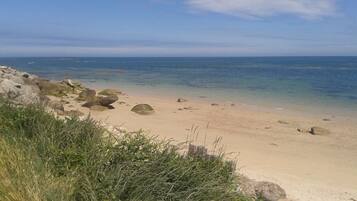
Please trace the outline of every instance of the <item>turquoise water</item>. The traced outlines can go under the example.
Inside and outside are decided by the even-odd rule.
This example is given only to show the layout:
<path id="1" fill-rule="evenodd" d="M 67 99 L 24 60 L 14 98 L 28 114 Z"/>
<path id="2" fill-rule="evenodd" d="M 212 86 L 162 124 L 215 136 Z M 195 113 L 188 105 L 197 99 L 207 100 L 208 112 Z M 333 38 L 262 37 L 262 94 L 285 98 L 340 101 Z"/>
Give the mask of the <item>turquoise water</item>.
<path id="1" fill-rule="evenodd" d="M 357 108 L 357 57 L 256 57 L 244 58 L 239 57 L 235 58 L 0 58 L 0 64 L 13 66 L 19 69 L 55 80 L 66 78 L 77 79 L 92 85 L 98 84 L 116 86 L 126 89 L 149 91 L 174 95 L 206 96 L 230 101 L 241 100 L 248 102 L 252 101 L 257 103 L 274 102 L 281 104 L 322 106 L 326 108 L 340 108 L 348 110 L 353 110 Z"/>

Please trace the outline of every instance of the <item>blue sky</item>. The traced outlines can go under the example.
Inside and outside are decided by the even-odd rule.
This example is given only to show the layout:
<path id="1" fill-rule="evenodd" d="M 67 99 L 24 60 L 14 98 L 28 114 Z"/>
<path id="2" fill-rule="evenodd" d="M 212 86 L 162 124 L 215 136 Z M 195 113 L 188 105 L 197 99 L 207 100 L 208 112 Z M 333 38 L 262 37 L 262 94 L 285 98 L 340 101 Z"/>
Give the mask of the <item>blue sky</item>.
<path id="1" fill-rule="evenodd" d="M 357 0 L 352 0 L 107 0 L 103 1 L 95 0 L 62 0 L 58 1 L 40 0 L 1 0 L 0 25 L 0 56 L 284 56 L 357 55 Z"/>

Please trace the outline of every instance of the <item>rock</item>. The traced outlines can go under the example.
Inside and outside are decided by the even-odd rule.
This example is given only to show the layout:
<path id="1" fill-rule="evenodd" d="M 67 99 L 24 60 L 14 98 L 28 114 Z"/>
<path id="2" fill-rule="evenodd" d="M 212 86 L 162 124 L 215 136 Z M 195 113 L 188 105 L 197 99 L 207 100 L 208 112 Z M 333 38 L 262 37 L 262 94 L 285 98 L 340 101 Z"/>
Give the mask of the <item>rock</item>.
<path id="1" fill-rule="evenodd" d="M 141 115 L 147 115 L 152 114 L 154 113 L 154 109 L 149 105 L 147 104 L 139 104 L 135 106 L 131 109 L 131 111 Z"/>
<path id="2" fill-rule="evenodd" d="M 75 99 L 78 101 L 87 101 L 94 100 L 96 95 L 96 91 L 92 89 L 87 89 L 89 88 L 85 89 L 81 92 L 79 94 L 77 98 Z"/>
<path id="3" fill-rule="evenodd" d="M 330 131 L 327 129 L 319 127 L 312 127 L 310 131 L 311 134 L 314 135 L 326 135 L 330 134 Z"/>
<path id="4" fill-rule="evenodd" d="M 263 181 L 262 182 L 258 182 L 249 178 L 245 176 L 240 176 L 239 179 L 239 186 L 237 190 L 240 194 L 241 193 L 246 196 L 265 201 L 280 201 L 286 199 L 286 194 L 285 190 L 275 183 Z"/>
<path id="5" fill-rule="evenodd" d="M 82 105 L 83 107 L 87 107 L 90 108 L 96 105 L 104 106 L 109 108 L 113 107 L 110 105 L 118 100 L 118 96 L 114 95 L 116 96 L 96 96 Z"/>
<path id="6" fill-rule="evenodd" d="M 21 104 L 25 104 L 23 105 L 38 103 L 40 102 L 40 98 L 39 93 L 40 93 L 39 89 L 35 86 L 31 86 L 25 85 L 20 84 L 8 79 L 3 79 L 0 83 L 0 95 L 16 103 Z"/>
<path id="7" fill-rule="evenodd" d="M 265 201 L 278 201 L 286 198 L 286 194 L 285 190 L 280 187 L 280 186 L 276 184 L 271 182 L 267 182 L 263 181 L 264 182 L 258 182 L 255 186 L 255 192 L 258 197 Z"/>
<path id="8" fill-rule="evenodd" d="M 93 105 L 95 106 L 91 106 L 90 109 L 90 110 L 95 111 L 104 111 L 109 109 L 109 108 L 104 106 L 98 105 Z"/>
<path id="9" fill-rule="evenodd" d="M 181 103 L 182 102 L 187 102 L 187 100 L 182 98 L 178 98 L 177 101 L 177 102 Z"/>
<path id="10" fill-rule="evenodd" d="M 220 105 L 216 103 L 212 103 L 211 106 L 218 106 Z"/>
<path id="11" fill-rule="evenodd" d="M 122 92 L 118 90 L 114 89 L 105 89 L 103 90 L 98 93 L 99 95 L 110 96 L 115 96 L 121 94 L 122 94 Z"/>
<path id="12" fill-rule="evenodd" d="M 287 125 L 288 123 L 289 125 L 289 122 L 282 120 L 278 120 L 278 123 Z"/>
<path id="13" fill-rule="evenodd" d="M 58 97 L 62 97 L 65 96 L 70 93 L 73 93 L 73 91 L 71 87 L 62 83 L 58 83 L 52 82 L 48 80 L 40 79 L 35 80 L 35 81 L 40 90 L 43 95 L 49 95 Z"/>
<path id="14" fill-rule="evenodd" d="M 85 90 L 85 89 L 80 82 L 76 82 L 69 79 L 65 80 L 64 79 L 61 83 L 64 85 L 66 85 L 72 88 L 73 93 L 78 93 L 84 90 Z"/>
<path id="15" fill-rule="evenodd" d="M 309 133 L 310 131 L 306 129 L 302 128 L 297 128 L 297 131 L 301 133 Z"/>
<path id="16" fill-rule="evenodd" d="M 117 101 L 119 100 L 117 99 L 119 99 L 117 95 L 111 95 L 109 96 L 101 96 L 97 97 L 97 99 L 99 103 L 99 105 L 108 107 L 113 103 Z"/>
<path id="17" fill-rule="evenodd" d="M 328 118 L 324 118 L 321 120 L 326 121 L 330 121 L 332 120 Z"/>

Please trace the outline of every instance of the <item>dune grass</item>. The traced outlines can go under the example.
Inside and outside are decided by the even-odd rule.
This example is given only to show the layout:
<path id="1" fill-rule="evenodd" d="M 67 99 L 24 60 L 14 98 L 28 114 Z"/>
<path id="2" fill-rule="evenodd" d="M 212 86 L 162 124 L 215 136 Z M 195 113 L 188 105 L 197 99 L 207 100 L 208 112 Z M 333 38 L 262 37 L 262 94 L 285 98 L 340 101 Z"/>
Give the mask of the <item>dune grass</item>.
<path id="1" fill-rule="evenodd" d="M 163 200 L 178 201 L 188 200 L 197 201 L 242 201 L 249 200 L 235 192 L 236 187 L 234 171 L 231 165 L 223 160 L 221 156 L 208 159 L 192 156 L 184 156 L 178 153 L 178 148 L 165 141 L 160 141 L 146 136 L 140 132 L 124 134 L 114 137 L 97 123 L 89 118 L 82 120 L 75 118 L 59 119 L 48 113 L 40 106 L 18 107 L 1 99 L 0 104 L 0 201 L 66 201 L 70 200 L 89 201 L 155 201 Z"/>

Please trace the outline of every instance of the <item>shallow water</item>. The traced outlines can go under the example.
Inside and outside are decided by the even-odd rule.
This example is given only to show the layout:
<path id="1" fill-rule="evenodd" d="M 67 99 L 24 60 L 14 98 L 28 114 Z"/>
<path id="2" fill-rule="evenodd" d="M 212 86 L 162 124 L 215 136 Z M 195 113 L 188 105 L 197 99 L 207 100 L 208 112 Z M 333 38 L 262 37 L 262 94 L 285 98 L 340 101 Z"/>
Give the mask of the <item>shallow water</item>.
<path id="1" fill-rule="evenodd" d="M 65 78 L 77 79 L 93 85 L 117 86 L 124 89 L 140 91 L 150 91 L 157 94 L 161 93 L 175 95 L 206 96 L 216 99 L 231 101 L 240 101 L 251 103 L 264 104 L 268 103 L 275 107 L 283 105 L 292 107 L 307 106 L 349 111 L 354 111 L 357 107 L 357 57 L 252 57 L 248 58 L 239 57 L 235 58 L 0 58 L 0 64 L 13 66 L 22 70 L 52 79 L 59 80 Z"/>

